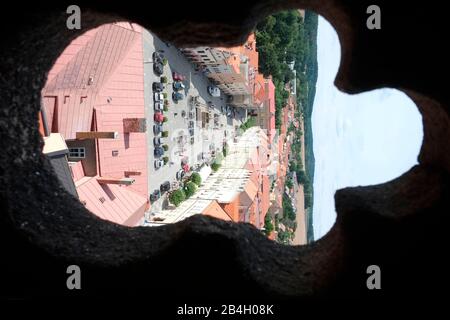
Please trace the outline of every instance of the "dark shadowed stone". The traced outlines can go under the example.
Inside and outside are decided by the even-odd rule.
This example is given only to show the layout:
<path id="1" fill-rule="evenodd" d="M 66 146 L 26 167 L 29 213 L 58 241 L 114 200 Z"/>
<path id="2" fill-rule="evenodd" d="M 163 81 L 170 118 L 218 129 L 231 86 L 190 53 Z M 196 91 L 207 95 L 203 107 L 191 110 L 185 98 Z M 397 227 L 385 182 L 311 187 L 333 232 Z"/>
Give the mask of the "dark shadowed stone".
<path id="1" fill-rule="evenodd" d="M 1 134 L 0 183 L 2 207 L 0 233 L 2 279 L 0 289 L 1 297 L 129 295 L 138 294 L 150 297 L 180 296 L 218 298 L 232 291 L 234 297 L 306 298 L 311 297 L 385 297 L 437 295 L 439 286 L 448 286 L 447 237 L 450 196 L 449 192 L 450 146 L 448 81 L 436 78 L 440 74 L 448 76 L 450 54 L 445 39 L 447 27 L 446 11 L 440 1 L 426 1 L 427 8 L 412 5 L 407 1 L 376 1 L 382 10 L 382 30 L 371 31 L 365 28 L 367 7 L 372 1 L 323 0 L 319 1 L 238 1 L 232 0 L 219 8 L 204 7 L 197 1 L 185 1 L 174 9 L 170 0 L 161 4 L 160 14 L 145 8 L 142 2 L 127 1 L 117 5 L 102 1 L 78 2 L 82 9 L 82 32 L 65 29 L 66 5 L 50 6 L 40 4 L 25 8 L 17 5 L 6 12 L 12 22 L 1 19 L 0 98 L 0 130 Z M 391 87 L 403 90 L 414 100 L 423 116 L 424 140 L 418 165 L 397 179 L 380 185 L 339 190 L 335 197 L 338 217 L 335 225 L 325 237 L 308 246 L 288 247 L 271 242 L 250 225 L 230 223 L 203 216 L 195 216 L 175 225 L 157 228 L 130 228 L 103 221 L 91 214 L 59 185 L 49 163 L 41 153 L 43 143 L 38 133 L 37 120 L 41 89 L 48 71 L 55 60 L 73 38 L 92 27 L 117 20 L 132 20 L 152 30 L 161 37 L 178 45 L 231 45 L 242 43 L 257 21 L 272 11 L 303 6 L 315 10 L 329 20 L 338 32 L 342 50 L 341 64 L 336 79 L 337 88 L 352 94 L 382 87 Z M 66 290 L 66 266 L 77 263 L 82 269 L 82 291 L 74 292 Z M 380 265 L 382 272 L 382 292 L 369 291 L 366 287 L 366 267 L 372 264 Z"/>

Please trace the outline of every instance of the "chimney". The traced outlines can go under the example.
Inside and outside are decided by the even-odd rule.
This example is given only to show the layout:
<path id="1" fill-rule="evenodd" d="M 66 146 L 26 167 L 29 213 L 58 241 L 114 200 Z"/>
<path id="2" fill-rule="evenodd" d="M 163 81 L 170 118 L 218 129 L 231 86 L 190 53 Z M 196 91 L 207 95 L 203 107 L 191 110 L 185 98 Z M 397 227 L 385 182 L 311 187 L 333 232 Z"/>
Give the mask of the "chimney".
<path id="1" fill-rule="evenodd" d="M 77 132 L 76 135 L 76 139 L 80 140 L 87 139 L 117 139 L 120 133 L 116 132 L 105 132 L 93 131 L 89 131 L 87 132 Z"/>
<path id="2" fill-rule="evenodd" d="M 127 176 L 127 178 L 131 176 L 140 176 L 141 174 L 141 172 L 139 171 L 125 171 L 124 174 L 126 178 Z"/>
<path id="3" fill-rule="evenodd" d="M 142 133 L 146 132 L 146 119 L 144 118 L 125 118 L 124 120 L 123 118 L 123 123 L 124 133 L 138 132 Z"/>
<path id="4" fill-rule="evenodd" d="M 101 184 L 111 184 L 126 185 L 130 185 L 134 183 L 135 181 L 135 179 L 131 178 L 116 178 L 104 177 L 100 177 L 96 180 Z"/>

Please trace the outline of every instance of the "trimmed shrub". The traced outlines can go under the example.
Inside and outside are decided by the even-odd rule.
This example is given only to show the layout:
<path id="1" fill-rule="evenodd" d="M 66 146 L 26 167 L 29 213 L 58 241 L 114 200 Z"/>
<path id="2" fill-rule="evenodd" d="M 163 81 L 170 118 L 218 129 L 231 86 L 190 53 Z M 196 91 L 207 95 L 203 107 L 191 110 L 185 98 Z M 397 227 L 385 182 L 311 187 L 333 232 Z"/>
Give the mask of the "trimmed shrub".
<path id="1" fill-rule="evenodd" d="M 271 218 L 270 214 L 266 214 L 265 220 L 264 231 L 266 235 L 270 235 L 270 233 L 274 230 L 274 226 L 272 222 L 272 218 Z"/>
<path id="2" fill-rule="evenodd" d="M 168 151 L 169 147 L 167 144 L 163 144 L 165 145 L 162 145 L 162 148 L 165 150 L 163 151 Z"/>
<path id="3" fill-rule="evenodd" d="M 163 111 L 167 112 L 169 110 L 168 105 L 165 104 L 163 108 Z"/>
<path id="4" fill-rule="evenodd" d="M 162 62 L 164 66 L 167 65 L 168 61 L 167 57 L 166 59 L 165 57 Z"/>
<path id="5" fill-rule="evenodd" d="M 169 201 L 173 204 L 178 207 L 180 203 L 181 203 L 186 199 L 186 195 L 184 191 L 182 189 L 178 189 L 174 191 L 169 195 Z"/>
<path id="6" fill-rule="evenodd" d="M 288 179 L 286 182 L 286 185 L 288 189 L 290 189 L 294 186 L 293 185 L 292 179 Z"/>
<path id="7" fill-rule="evenodd" d="M 164 164 L 166 165 L 169 161 L 169 157 L 165 156 L 166 157 L 163 157 Z"/>
<path id="8" fill-rule="evenodd" d="M 190 198 L 195 193 L 197 189 L 197 185 L 194 182 L 190 181 L 186 183 L 184 187 L 184 192 L 186 196 L 186 198 Z"/>
<path id="9" fill-rule="evenodd" d="M 214 172 L 218 171 L 221 165 L 219 163 L 215 162 L 211 165 L 211 168 Z"/>
<path id="10" fill-rule="evenodd" d="M 168 137 L 169 132 L 167 131 L 163 131 L 162 133 L 162 137 Z"/>
<path id="11" fill-rule="evenodd" d="M 223 156 L 226 157 L 227 157 L 228 153 L 228 148 L 229 147 L 225 146 L 223 148 Z"/>
<path id="12" fill-rule="evenodd" d="M 165 76 L 161 76 L 160 81 L 162 83 L 167 83 L 167 77 Z"/>
<path id="13" fill-rule="evenodd" d="M 165 91 L 163 94 L 165 100 L 166 98 L 167 100 L 168 95 Z"/>
<path id="14" fill-rule="evenodd" d="M 163 117 L 163 121 L 164 123 L 168 121 L 168 117 Z"/>
<path id="15" fill-rule="evenodd" d="M 190 178 L 190 180 L 198 186 L 200 186 L 202 180 L 200 174 L 196 172 L 193 172 Z"/>

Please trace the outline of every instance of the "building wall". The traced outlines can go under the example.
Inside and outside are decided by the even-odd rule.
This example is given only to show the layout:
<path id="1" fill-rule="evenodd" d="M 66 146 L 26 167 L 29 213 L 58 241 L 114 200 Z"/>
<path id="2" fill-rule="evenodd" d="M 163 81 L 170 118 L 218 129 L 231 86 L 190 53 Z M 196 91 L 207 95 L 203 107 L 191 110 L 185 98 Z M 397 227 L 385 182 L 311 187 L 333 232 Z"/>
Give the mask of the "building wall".
<path id="1" fill-rule="evenodd" d="M 68 158 L 69 161 L 74 162 L 81 161 L 83 166 L 85 176 L 93 177 L 93 176 L 97 175 L 97 167 L 96 146 L 95 139 L 86 139 L 82 140 L 66 140 L 66 143 L 69 149 L 76 147 L 85 147 L 85 153 L 86 157 L 84 159 L 72 158 Z"/>

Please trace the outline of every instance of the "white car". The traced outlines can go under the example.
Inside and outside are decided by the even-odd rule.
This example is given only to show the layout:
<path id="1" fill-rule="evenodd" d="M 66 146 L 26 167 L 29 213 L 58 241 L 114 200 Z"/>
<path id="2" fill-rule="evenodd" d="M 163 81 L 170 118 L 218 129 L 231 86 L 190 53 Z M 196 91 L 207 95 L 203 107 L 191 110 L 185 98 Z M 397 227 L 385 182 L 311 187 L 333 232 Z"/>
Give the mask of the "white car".
<path id="1" fill-rule="evenodd" d="M 162 160 L 161 160 L 158 159 L 154 161 L 154 165 L 155 169 L 159 169 L 160 168 L 164 165 L 164 161 Z"/>
<path id="2" fill-rule="evenodd" d="M 212 86 L 208 86 L 207 89 L 209 94 L 214 97 L 220 97 L 220 89 L 218 87 Z"/>
<path id="3" fill-rule="evenodd" d="M 154 101 L 162 101 L 164 100 L 164 96 L 163 93 L 156 93 L 155 91 L 154 96 Z"/>
<path id="4" fill-rule="evenodd" d="M 154 105 L 154 110 L 156 111 L 158 111 L 162 112 L 163 110 L 163 103 L 161 102 L 155 102 Z"/>

